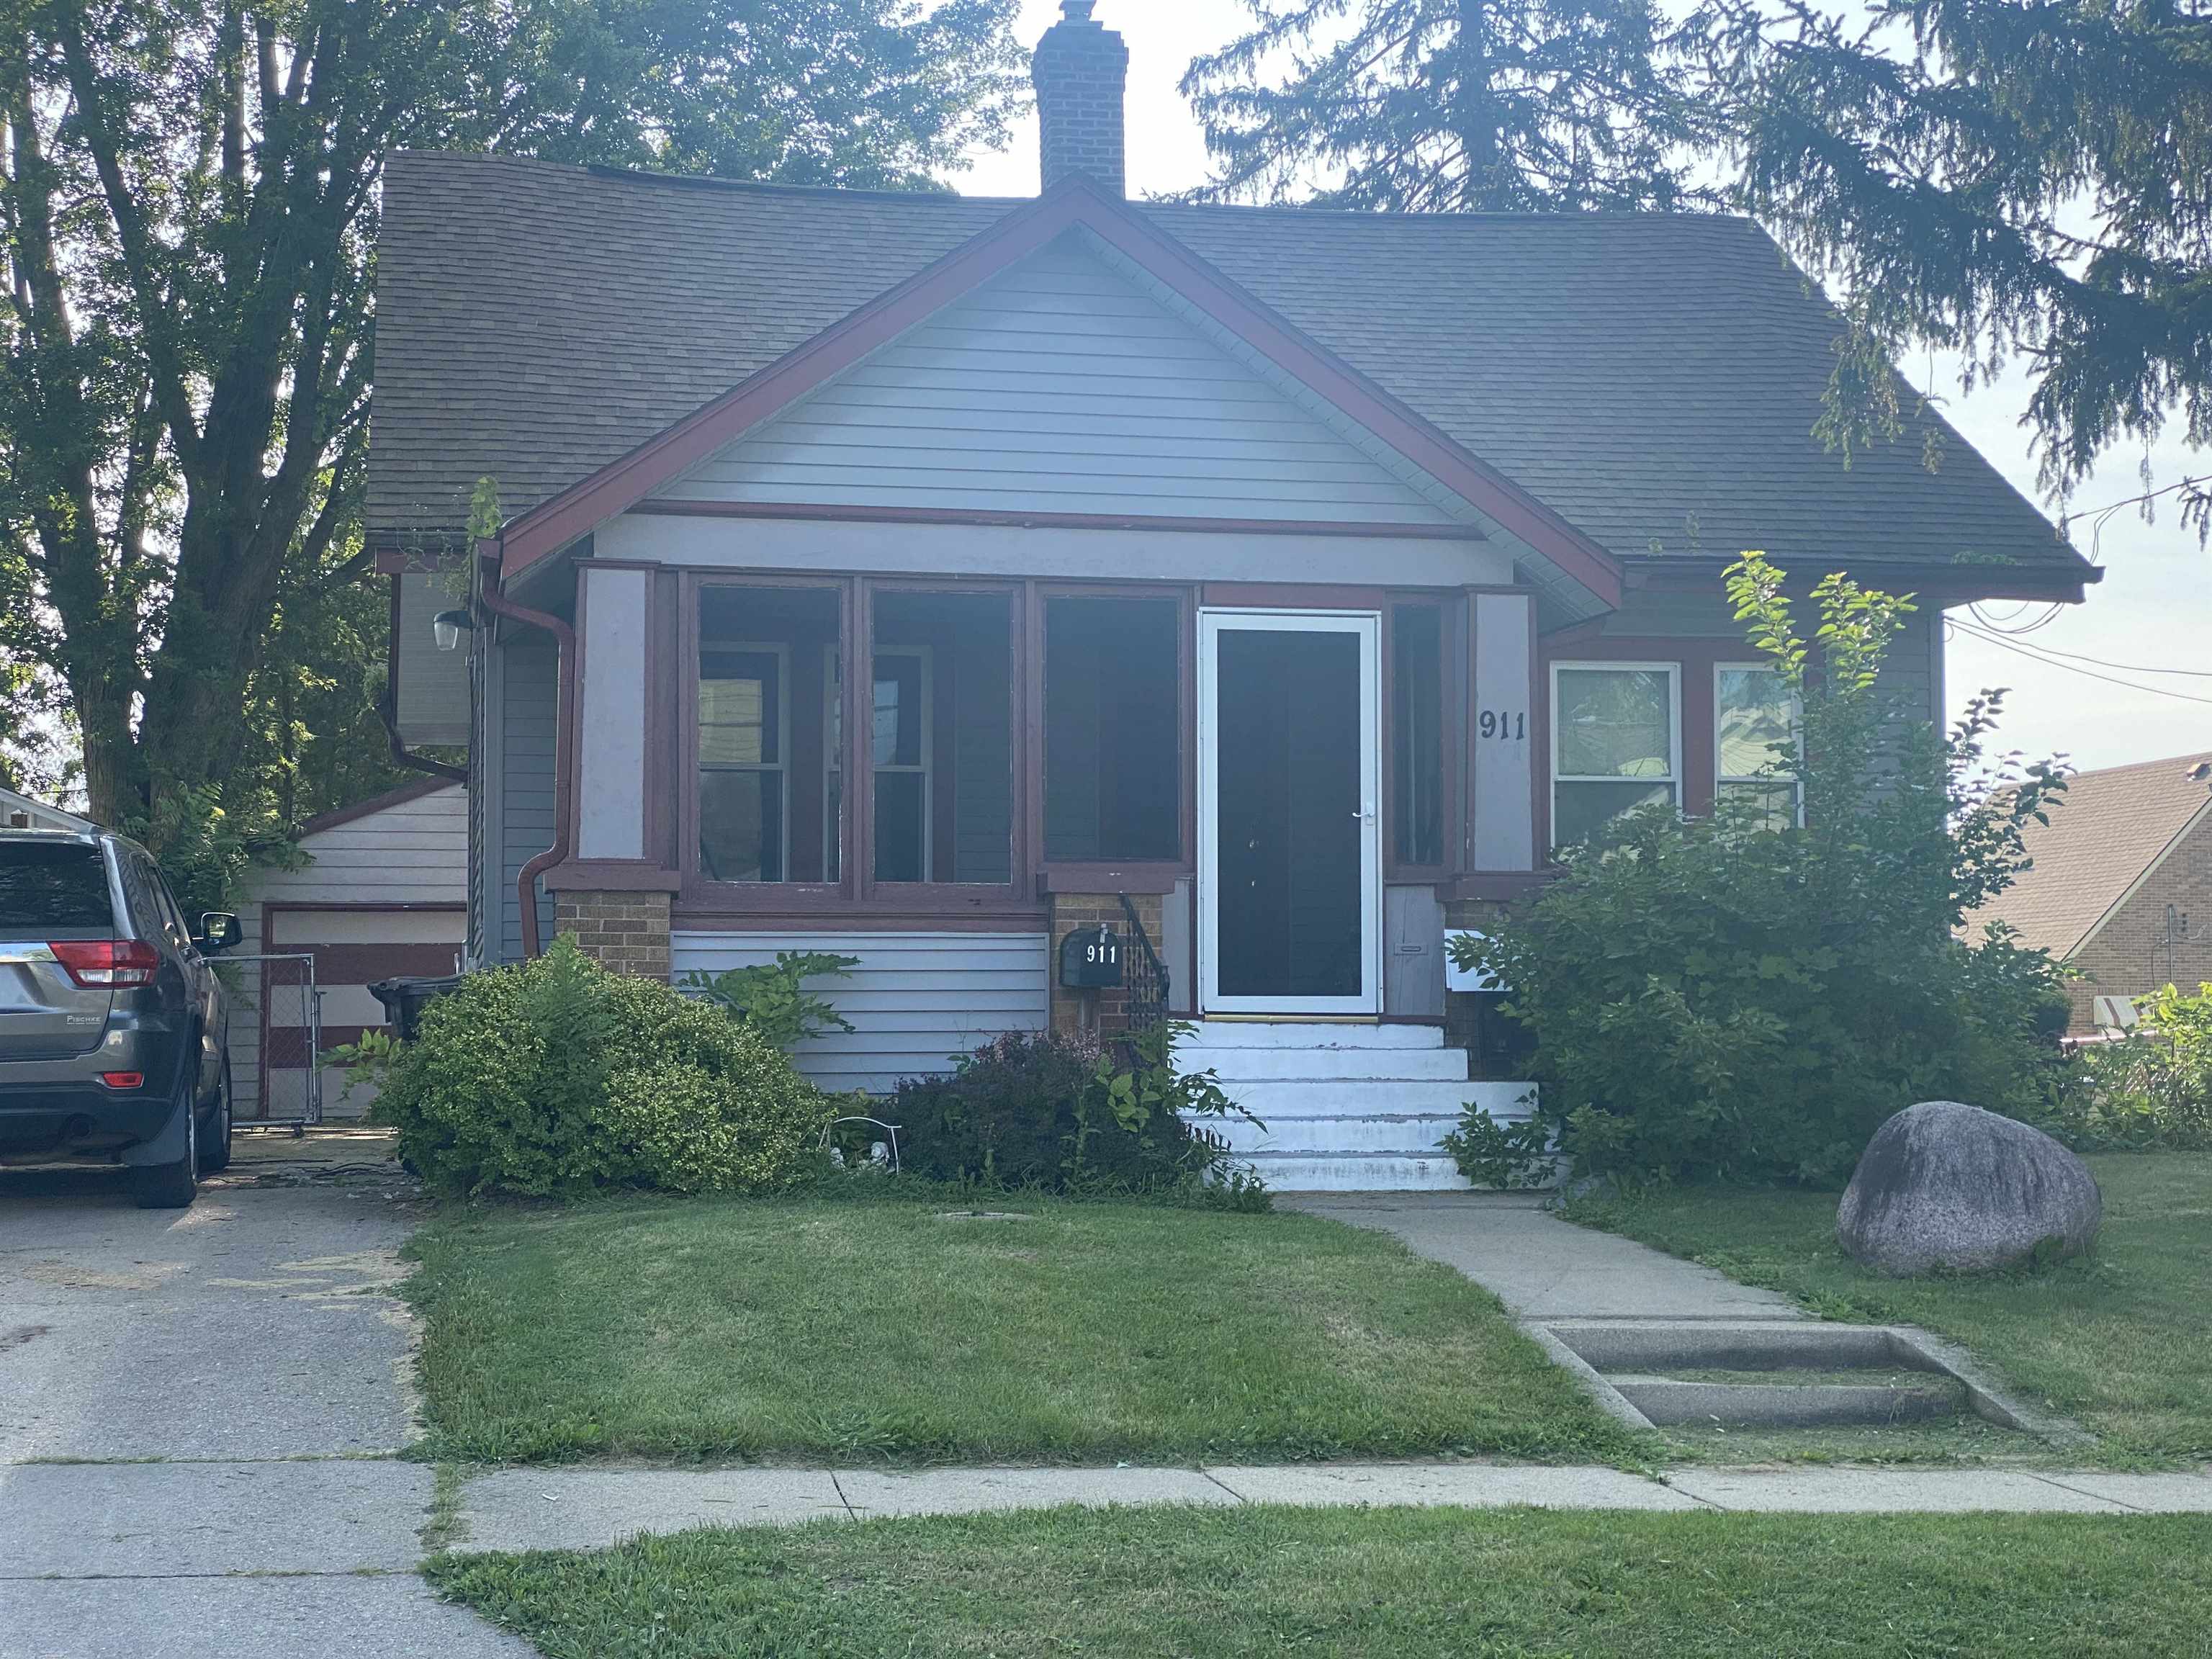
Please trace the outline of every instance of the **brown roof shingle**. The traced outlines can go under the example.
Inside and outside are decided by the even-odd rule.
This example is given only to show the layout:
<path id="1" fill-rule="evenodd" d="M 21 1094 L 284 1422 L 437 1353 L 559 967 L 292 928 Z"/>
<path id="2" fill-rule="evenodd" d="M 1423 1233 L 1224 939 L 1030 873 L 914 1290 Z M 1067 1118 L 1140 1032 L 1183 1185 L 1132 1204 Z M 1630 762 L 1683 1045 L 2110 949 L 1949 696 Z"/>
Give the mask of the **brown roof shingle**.
<path id="1" fill-rule="evenodd" d="M 1984 923 L 2002 920 L 2021 935 L 2021 942 L 2063 959 L 2078 949 L 2136 881 L 2172 846 L 2193 818 L 2212 801 L 2207 781 L 2189 775 L 2194 769 L 2212 760 L 2212 754 L 2198 754 L 2080 774 L 2074 778 L 2047 823 L 2027 825 L 2027 848 L 2033 864 L 2014 886 L 1967 918 L 1970 937 L 1978 937 Z"/>
<path id="2" fill-rule="evenodd" d="M 1862 453 L 1849 469 L 1811 437 L 1839 322 L 1755 224 L 1717 215 L 1406 216 L 1146 204 L 1139 212 L 1620 557 L 1725 557 L 1760 546 L 1786 566 L 1997 560 L 2077 577 L 2087 567 L 2036 509 L 1948 427 L 1942 469 L 1928 472 L 1917 440 Z M 1024 205 L 1005 199 L 788 189 L 587 170 L 481 155 L 410 152 L 389 161 L 378 271 L 377 378 L 368 483 L 369 532 L 380 546 L 458 529 L 475 478 L 496 477 L 509 517 L 528 509 L 622 455 Z"/>

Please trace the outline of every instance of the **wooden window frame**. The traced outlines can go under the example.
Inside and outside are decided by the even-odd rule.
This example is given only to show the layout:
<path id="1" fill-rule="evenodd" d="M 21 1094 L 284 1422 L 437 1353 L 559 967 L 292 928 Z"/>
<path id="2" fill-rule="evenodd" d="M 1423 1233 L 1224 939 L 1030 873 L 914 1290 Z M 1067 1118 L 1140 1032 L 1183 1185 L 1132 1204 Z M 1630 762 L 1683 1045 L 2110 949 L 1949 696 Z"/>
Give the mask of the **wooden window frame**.
<path id="1" fill-rule="evenodd" d="M 1032 791 L 1028 813 L 1037 835 L 1031 876 L 1039 891 L 1170 891 L 1178 879 L 1195 878 L 1197 761 L 1195 697 L 1198 590 L 1191 585 L 1145 581 L 1098 582 L 1034 580 L 1026 583 L 1030 637 L 1034 642 L 1026 726 Z M 1176 604 L 1176 728 L 1178 734 L 1178 854 L 1172 860 L 1049 860 L 1043 846 L 1045 768 L 1045 678 L 1048 646 L 1048 607 L 1051 600 L 1069 598 L 1167 600 Z"/>
<path id="2" fill-rule="evenodd" d="M 779 795 L 779 852 L 784 869 L 787 872 L 793 864 L 791 842 L 793 777 L 792 756 L 792 696 L 793 690 L 791 650 L 788 642 L 745 641 L 715 643 L 718 650 L 768 657 L 776 664 L 775 749 L 780 758 L 775 763 L 726 763 L 718 769 L 759 774 L 775 773 L 782 780 Z M 786 878 L 732 885 L 781 886 L 788 884 Z M 695 774 L 705 770 L 708 763 L 701 757 L 695 762 Z M 695 695 L 698 677 L 695 658 L 694 676 Z M 694 743 L 699 742 L 695 725 Z"/>
<path id="3" fill-rule="evenodd" d="M 1777 775 L 1766 779 L 1726 774 L 1722 769 L 1721 721 L 1723 712 L 1720 677 L 1728 672 L 1757 672 L 1779 676 L 1780 671 L 1772 661 L 1717 659 L 1711 663 L 1712 776 L 1709 809 L 1717 810 L 1722 790 L 1732 784 L 1778 786 L 1786 781 L 1794 788 L 1796 826 L 1802 829 L 1805 823 L 1805 790 L 1800 772 Z M 1801 767 L 1803 755 L 1802 699 L 1792 693 L 1792 720 Z"/>
<path id="4" fill-rule="evenodd" d="M 1558 789 L 1564 784 L 1615 783 L 1646 781 L 1670 785 L 1677 813 L 1686 812 L 1687 768 L 1684 744 L 1683 696 L 1684 665 L 1680 660 L 1579 658 L 1554 659 L 1547 664 L 1547 775 L 1544 789 L 1552 834 L 1556 837 Z M 1563 728 L 1559 714 L 1560 676 L 1563 672 L 1663 672 L 1668 679 L 1670 772 L 1665 778 L 1639 779 L 1630 775 L 1599 776 L 1563 774 L 1558 751 Z"/>
<path id="5" fill-rule="evenodd" d="M 1378 671 L 1382 677 L 1380 720 L 1383 873 L 1386 884 L 1449 883 L 1465 867 L 1468 804 L 1463 780 L 1468 713 L 1471 688 L 1467 636 L 1471 608 L 1464 591 L 1401 588 L 1382 594 L 1378 644 Z M 1441 745 L 1440 860 L 1431 863 L 1401 862 L 1397 856 L 1396 710 L 1395 631 L 1397 610 L 1414 606 L 1438 612 L 1439 681 L 1438 740 Z"/>

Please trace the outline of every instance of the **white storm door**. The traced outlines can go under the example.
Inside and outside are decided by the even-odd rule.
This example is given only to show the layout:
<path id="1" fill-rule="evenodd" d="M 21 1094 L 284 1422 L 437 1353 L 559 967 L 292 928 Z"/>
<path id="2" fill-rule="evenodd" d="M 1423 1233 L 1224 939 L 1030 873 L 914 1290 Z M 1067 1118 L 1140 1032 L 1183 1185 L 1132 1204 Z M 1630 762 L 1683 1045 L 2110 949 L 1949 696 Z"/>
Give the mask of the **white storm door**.
<path id="1" fill-rule="evenodd" d="M 1382 995 L 1378 616 L 1371 613 L 1206 610 L 1199 613 L 1199 892 L 1201 1012 L 1211 1014 L 1378 1015 Z"/>

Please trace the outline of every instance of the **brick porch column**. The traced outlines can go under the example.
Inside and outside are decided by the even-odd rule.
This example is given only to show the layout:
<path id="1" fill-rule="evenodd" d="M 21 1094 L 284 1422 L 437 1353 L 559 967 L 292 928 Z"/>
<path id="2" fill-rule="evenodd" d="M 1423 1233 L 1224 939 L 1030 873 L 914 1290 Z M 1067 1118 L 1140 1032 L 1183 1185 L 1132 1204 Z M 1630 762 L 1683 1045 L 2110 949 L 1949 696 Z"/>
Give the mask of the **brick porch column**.
<path id="1" fill-rule="evenodd" d="M 1048 964 L 1051 1030 L 1072 1035 L 1080 1028 L 1082 1005 L 1086 999 L 1096 998 L 1098 1030 L 1108 1036 L 1127 1030 L 1129 995 L 1124 988 L 1087 992 L 1063 988 L 1060 982 L 1060 948 L 1069 932 L 1097 928 L 1102 922 L 1123 939 L 1126 947 L 1134 947 L 1127 915 L 1117 894 L 1053 894 Z M 1156 951 L 1160 948 L 1164 899 L 1160 895 L 1132 894 L 1131 900 Z"/>
<path id="2" fill-rule="evenodd" d="M 615 971 L 665 981 L 672 977 L 671 896 L 664 892 L 617 891 L 562 891 L 556 895 L 556 935 L 573 938 L 586 957 Z"/>

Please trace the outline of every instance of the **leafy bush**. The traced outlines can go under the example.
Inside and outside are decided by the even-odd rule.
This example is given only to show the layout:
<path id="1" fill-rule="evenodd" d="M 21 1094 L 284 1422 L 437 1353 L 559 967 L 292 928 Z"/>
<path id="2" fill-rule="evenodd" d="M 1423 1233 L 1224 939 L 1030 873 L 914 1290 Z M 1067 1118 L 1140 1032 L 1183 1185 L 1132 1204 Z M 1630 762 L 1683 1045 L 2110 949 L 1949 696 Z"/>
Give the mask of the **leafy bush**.
<path id="1" fill-rule="evenodd" d="M 656 981 L 607 972 L 563 939 L 538 961 L 473 975 L 425 1009 L 418 1040 L 397 1045 L 383 1069 L 373 1118 L 398 1127 L 399 1155 L 432 1186 L 453 1193 L 571 1196 L 609 1188 L 761 1193 L 788 1186 L 808 1173 L 829 1106 L 763 1036 L 720 1010 Z"/>
<path id="2" fill-rule="evenodd" d="M 1054 1033 L 1008 1033 L 963 1059 L 950 1077 L 908 1079 L 884 1113 L 900 1126 L 901 1161 L 908 1170 L 939 1179 L 1057 1190 L 1152 1191 L 1195 1184 L 1224 1162 L 1225 1148 L 1218 1138 L 1191 1128 L 1183 1115 L 1216 1118 L 1243 1114 L 1225 1097 L 1212 1072 L 1182 1072 L 1173 1062 L 1172 1042 L 1186 1027 L 1166 1023 L 1114 1044 Z M 1223 1170 L 1232 1194 L 1258 1195 L 1258 1184 L 1249 1176 Z"/>
<path id="3" fill-rule="evenodd" d="M 852 1032 L 855 1027 L 837 1012 L 830 1000 L 805 990 L 806 981 L 824 977 L 848 977 L 860 958 L 823 952 L 780 952 L 773 963 L 735 969 L 714 975 L 696 971 L 684 976 L 679 985 L 744 1022 L 777 1048 L 788 1054 L 800 1043 L 833 1030 Z"/>
<path id="4" fill-rule="evenodd" d="M 1797 635 L 1778 569 L 1749 554 L 1728 573 L 1738 617 L 1801 700 L 1800 750 L 1785 759 L 1804 789 L 1806 825 L 1774 827 L 1750 804 L 1723 804 L 1711 817 L 1686 820 L 1665 805 L 1632 814 L 1604 844 L 1565 853 L 1565 872 L 1523 915 L 1453 944 L 1456 957 L 1513 988 L 1509 1009 L 1534 1032 L 1540 1111 L 1578 1174 L 1651 1181 L 1689 1176 L 1838 1183 L 1884 1118 L 1921 1098 L 1953 1097 L 2032 1120 L 2047 1115 L 2069 1085 L 2058 969 L 2044 953 L 2021 949 L 1999 928 L 1972 947 L 1956 935 L 1965 913 L 2008 886 L 2024 863 L 2021 824 L 2044 817 L 2064 783 L 2051 767 L 1984 769 L 1984 754 L 2001 693 L 1978 701 L 1948 741 L 1891 708 L 1875 690 L 1881 662 L 1911 603 L 1831 575 L 1814 591 L 1821 620 L 1811 642 Z"/>
<path id="5" fill-rule="evenodd" d="M 2202 985 L 2191 995 L 2169 984 L 2142 1006 L 2139 1024 L 2121 1038 L 2087 1048 L 2086 1085 L 2070 1094 L 2052 1121 L 2043 1126 L 2077 1150 L 2212 1150 L 2212 985 Z"/>
<path id="6" fill-rule="evenodd" d="M 1442 1144 L 1462 1173 L 1479 1188 L 1508 1191 L 1542 1186 L 1556 1173 L 1553 1126 L 1539 1113 L 1511 1122 L 1498 1119 L 1485 1108 L 1470 1104 L 1464 1109 L 1458 1127 L 1445 1135 Z"/>

